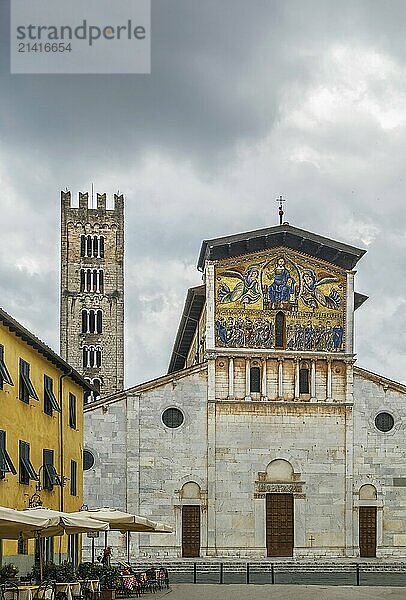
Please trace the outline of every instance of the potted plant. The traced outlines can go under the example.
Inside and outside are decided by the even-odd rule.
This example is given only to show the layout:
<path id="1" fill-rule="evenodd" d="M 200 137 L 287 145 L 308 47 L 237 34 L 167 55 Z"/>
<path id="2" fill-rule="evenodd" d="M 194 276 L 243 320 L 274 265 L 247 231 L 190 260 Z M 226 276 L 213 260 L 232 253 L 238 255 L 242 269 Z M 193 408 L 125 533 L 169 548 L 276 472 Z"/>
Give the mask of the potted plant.
<path id="1" fill-rule="evenodd" d="M 80 580 L 100 580 L 104 567 L 103 565 L 96 563 L 88 562 L 80 563 L 77 569 L 77 575 Z"/>
<path id="2" fill-rule="evenodd" d="M 58 582 L 64 582 L 68 583 L 77 581 L 77 577 L 74 570 L 73 564 L 65 560 L 61 565 L 57 565 L 52 562 L 46 562 L 43 566 L 43 579 L 51 580 Z M 34 565 L 32 569 L 32 576 L 36 581 L 40 581 L 40 569 L 39 565 Z"/>
<path id="3" fill-rule="evenodd" d="M 12 563 L 8 563 L 3 565 L 0 569 L 0 583 L 3 583 L 7 581 L 11 581 L 15 579 L 17 574 L 19 570 L 16 565 Z"/>
<path id="4" fill-rule="evenodd" d="M 119 583 L 120 579 L 120 572 L 119 568 L 111 566 L 103 566 L 102 571 L 99 578 L 100 579 L 101 595 L 101 600 L 115 600 L 115 591 Z"/>

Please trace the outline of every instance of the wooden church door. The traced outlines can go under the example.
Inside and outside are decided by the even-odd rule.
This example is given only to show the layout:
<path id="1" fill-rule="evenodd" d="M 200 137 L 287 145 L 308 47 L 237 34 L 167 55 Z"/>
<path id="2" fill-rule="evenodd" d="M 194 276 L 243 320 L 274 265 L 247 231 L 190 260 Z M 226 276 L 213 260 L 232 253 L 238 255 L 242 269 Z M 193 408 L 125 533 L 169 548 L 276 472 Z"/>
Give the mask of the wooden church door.
<path id="1" fill-rule="evenodd" d="M 376 507 L 359 507 L 359 534 L 360 556 L 363 557 L 376 557 Z"/>
<path id="2" fill-rule="evenodd" d="M 266 532 L 267 556 L 293 556 L 294 535 L 293 502 L 293 494 L 266 494 Z"/>
<path id="3" fill-rule="evenodd" d="M 182 508 L 182 557 L 199 557 L 200 551 L 200 506 L 192 505 L 184 505 Z"/>

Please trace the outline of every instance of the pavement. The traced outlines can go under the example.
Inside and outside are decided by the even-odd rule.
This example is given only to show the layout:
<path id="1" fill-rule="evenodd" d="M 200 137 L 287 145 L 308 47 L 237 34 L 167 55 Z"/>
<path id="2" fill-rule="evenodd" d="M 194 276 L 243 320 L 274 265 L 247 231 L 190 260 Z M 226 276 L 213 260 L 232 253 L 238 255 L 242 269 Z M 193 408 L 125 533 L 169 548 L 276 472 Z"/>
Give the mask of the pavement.
<path id="1" fill-rule="evenodd" d="M 406 600 L 406 587 L 354 586 L 274 585 L 256 585 L 242 584 L 218 585 L 212 584 L 208 585 L 202 584 L 172 584 L 169 590 L 160 590 L 153 599 L 172 600 L 283 600 Z"/>

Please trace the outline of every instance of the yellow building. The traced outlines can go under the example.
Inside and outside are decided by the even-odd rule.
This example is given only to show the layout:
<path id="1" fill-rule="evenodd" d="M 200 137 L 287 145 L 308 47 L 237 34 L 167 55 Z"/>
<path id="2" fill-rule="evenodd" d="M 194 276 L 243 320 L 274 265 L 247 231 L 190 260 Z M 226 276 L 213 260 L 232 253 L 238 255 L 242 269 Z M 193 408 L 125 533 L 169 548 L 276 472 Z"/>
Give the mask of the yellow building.
<path id="1" fill-rule="evenodd" d="M 83 500 L 83 407 L 84 395 L 92 389 L 82 376 L 40 340 L 0 308 L 0 505 L 18 509 L 22 509 L 38 505 L 67 512 L 80 510 Z M 14 562 L 23 574 L 32 567 L 36 543 L 32 542 L 2 540 L 1 554 L 3 563 Z M 76 535 L 44 540 L 44 551 L 48 560 L 69 558 L 76 560 L 78 555 L 78 540 Z"/>

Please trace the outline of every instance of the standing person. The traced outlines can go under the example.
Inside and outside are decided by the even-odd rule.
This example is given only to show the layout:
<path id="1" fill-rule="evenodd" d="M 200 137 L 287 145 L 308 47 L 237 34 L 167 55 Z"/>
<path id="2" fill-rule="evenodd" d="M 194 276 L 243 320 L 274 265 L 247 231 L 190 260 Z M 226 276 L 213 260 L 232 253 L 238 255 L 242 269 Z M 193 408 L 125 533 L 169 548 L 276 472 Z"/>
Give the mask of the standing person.
<path id="1" fill-rule="evenodd" d="M 108 547 L 104 548 L 103 554 L 102 561 L 101 561 L 104 566 L 110 566 L 111 556 L 111 547 L 107 546 Z"/>

